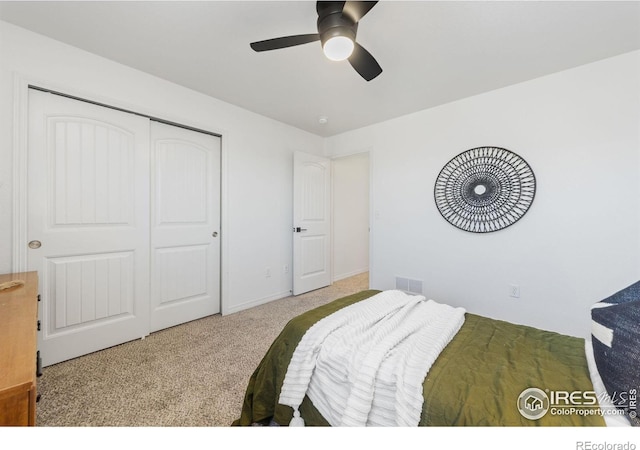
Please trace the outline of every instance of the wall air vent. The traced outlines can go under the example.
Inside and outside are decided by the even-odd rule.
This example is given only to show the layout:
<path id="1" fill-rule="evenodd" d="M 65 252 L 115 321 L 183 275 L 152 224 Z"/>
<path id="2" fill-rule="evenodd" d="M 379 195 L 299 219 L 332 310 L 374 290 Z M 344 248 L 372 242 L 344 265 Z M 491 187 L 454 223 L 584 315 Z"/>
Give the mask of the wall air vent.
<path id="1" fill-rule="evenodd" d="M 423 284 L 422 280 L 417 280 L 406 278 L 400 277 L 396 277 L 396 289 L 409 293 L 414 294 L 423 294 Z"/>

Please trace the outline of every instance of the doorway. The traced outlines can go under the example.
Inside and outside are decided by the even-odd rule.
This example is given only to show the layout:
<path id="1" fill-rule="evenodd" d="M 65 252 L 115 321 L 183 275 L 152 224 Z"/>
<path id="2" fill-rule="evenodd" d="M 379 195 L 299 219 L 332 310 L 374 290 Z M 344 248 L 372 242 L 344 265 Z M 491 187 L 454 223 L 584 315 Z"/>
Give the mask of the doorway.
<path id="1" fill-rule="evenodd" d="M 368 151 L 338 158 L 332 159 L 333 225 L 333 282 L 369 271 L 369 238 L 370 216 L 370 157 Z"/>

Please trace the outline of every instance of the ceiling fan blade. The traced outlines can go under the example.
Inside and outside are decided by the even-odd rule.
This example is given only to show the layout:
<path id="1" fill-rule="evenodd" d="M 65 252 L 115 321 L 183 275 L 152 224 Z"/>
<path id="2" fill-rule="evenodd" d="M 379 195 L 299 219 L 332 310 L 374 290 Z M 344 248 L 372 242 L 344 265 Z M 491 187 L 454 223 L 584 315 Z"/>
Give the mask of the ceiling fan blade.
<path id="1" fill-rule="evenodd" d="M 379 2 L 375 1 L 346 1 L 343 7 L 343 15 L 345 15 L 352 19 L 354 22 L 358 22 L 363 17 Z"/>
<path id="2" fill-rule="evenodd" d="M 275 38 L 251 43 L 250 45 L 253 50 L 257 52 L 267 51 L 295 46 L 304 44 L 320 40 L 319 33 L 312 34 L 298 35 Z"/>
<path id="3" fill-rule="evenodd" d="M 357 43 L 354 43 L 355 45 L 352 55 L 348 59 L 351 65 L 366 81 L 370 81 L 382 73 L 382 69 L 373 56 L 365 49 Z"/>

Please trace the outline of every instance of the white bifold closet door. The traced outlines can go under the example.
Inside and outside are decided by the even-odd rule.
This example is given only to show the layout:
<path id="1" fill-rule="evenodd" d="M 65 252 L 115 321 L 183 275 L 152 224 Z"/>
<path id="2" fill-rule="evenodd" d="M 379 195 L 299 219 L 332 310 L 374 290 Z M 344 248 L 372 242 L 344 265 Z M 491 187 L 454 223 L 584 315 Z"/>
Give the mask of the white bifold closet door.
<path id="1" fill-rule="evenodd" d="M 148 335 L 152 331 L 219 312 L 219 238 L 213 236 L 219 227 L 219 138 L 153 122 L 144 117 L 53 94 L 29 90 L 28 190 L 27 197 L 28 269 L 39 272 L 41 297 L 39 347 L 44 367 L 50 365 Z"/>

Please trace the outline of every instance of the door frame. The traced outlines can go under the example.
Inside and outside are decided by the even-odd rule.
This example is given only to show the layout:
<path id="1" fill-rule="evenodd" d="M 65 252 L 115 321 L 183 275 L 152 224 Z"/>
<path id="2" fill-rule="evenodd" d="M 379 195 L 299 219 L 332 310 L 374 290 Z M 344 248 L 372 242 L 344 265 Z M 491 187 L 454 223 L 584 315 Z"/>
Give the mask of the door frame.
<path id="1" fill-rule="evenodd" d="M 81 91 L 70 86 L 64 86 L 41 79 L 37 79 L 20 73 L 14 73 L 13 92 L 13 150 L 12 173 L 13 177 L 12 192 L 13 207 L 12 212 L 12 272 L 23 272 L 27 270 L 27 238 L 28 200 L 27 196 L 29 112 L 29 88 L 34 88 L 60 94 L 80 101 L 84 101 L 138 115 L 176 126 L 219 136 L 221 140 L 220 183 L 220 312 L 225 315 L 228 295 L 228 270 L 225 263 L 228 259 L 228 240 L 227 236 L 228 224 L 228 200 L 227 195 L 228 178 L 227 173 L 229 132 L 218 126 L 213 126 L 217 132 L 207 131 L 212 128 L 211 124 L 199 124 L 183 117 L 174 117 L 170 112 L 153 110 L 138 104 L 128 104 L 117 99 L 106 97 L 94 92 Z"/>

